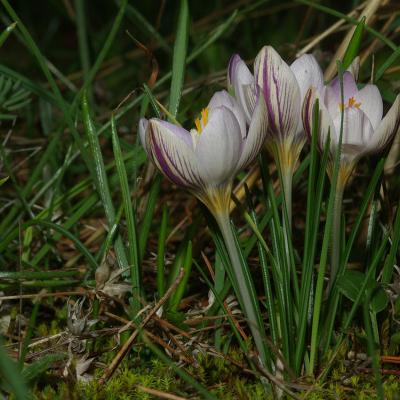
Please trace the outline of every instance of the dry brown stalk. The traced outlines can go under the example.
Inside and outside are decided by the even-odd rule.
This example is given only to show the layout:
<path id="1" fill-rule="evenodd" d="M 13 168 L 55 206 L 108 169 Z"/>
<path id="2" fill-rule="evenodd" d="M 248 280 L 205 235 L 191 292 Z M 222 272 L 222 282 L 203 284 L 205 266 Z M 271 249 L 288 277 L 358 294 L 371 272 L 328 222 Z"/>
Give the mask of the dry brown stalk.
<path id="1" fill-rule="evenodd" d="M 162 399 L 179 400 L 187 400 L 187 398 L 182 397 L 172 394 L 153 389 L 148 388 L 140 385 L 135 386 L 140 390 L 151 395 L 156 396 Z"/>
<path id="2" fill-rule="evenodd" d="M 332 60 L 325 72 L 325 79 L 328 80 L 332 79 L 336 72 L 336 61 L 343 58 L 344 55 L 356 27 L 355 24 L 349 31 L 341 43 L 332 59 Z M 377 10 L 383 5 L 387 4 L 387 0 L 369 0 L 366 5 L 364 9 L 362 10 L 358 19 L 360 22 L 363 17 L 365 17 L 365 23 L 370 25 L 376 15 Z"/>

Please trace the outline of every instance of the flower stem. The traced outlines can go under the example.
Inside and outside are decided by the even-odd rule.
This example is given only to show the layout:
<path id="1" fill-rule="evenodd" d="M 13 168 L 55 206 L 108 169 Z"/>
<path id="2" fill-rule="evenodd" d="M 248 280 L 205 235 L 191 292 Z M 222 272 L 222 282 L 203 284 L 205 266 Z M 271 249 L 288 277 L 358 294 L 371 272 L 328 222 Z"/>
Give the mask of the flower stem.
<path id="1" fill-rule="evenodd" d="M 341 249 L 341 220 L 343 197 L 344 189 L 345 185 L 338 181 L 334 200 L 333 217 L 332 233 L 331 262 L 329 288 L 329 292 L 336 277 L 339 267 L 340 263 Z"/>
<path id="2" fill-rule="evenodd" d="M 288 222 L 290 231 L 291 231 L 292 223 L 292 187 L 293 173 L 292 169 L 288 168 L 284 169 L 286 170 L 281 171 L 281 182 L 283 190 L 284 198 L 286 207 L 287 217 Z M 285 205 L 283 208 L 283 223 L 285 220 L 285 215 L 284 217 L 285 209 Z"/>
<path id="3" fill-rule="evenodd" d="M 238 249 L 232 228 L 230 223 L 229 214 L 225 212 L 219 212 L 214 215 L 221 231 L 231 262 L 233 276 L 235 281 L 234 286 L 239 293 L 236 294 L 240 302 L 247 320 L 257 349 L 263 366 L 268 366 L 268 356 L 263 335 L 264 329 L 261 316 L 256 297 L 253 283 L 249 275 L 245 273 L 245 267 Z"/>

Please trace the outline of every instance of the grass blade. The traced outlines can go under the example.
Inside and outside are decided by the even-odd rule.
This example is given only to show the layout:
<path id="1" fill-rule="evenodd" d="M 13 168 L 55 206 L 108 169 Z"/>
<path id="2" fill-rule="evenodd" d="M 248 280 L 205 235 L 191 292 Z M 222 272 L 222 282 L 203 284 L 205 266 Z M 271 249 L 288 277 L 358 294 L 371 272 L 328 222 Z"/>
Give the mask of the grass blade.
<path id="1" fill-rule="evenodd" d="M 358 55 L 364 30 L 366 17 L 363 17 L 359 23 L 358 23 L 356 28 L 351 38 L 342 60 L 342 65 L 344 70 L 346 70 L 357 56 Z"/>
<path id="2" fill-rule="evenodd" d="M 180 5 L 178 21 L 173 56 L 172 76 L 169 101 L 169 110 L 172 115 L 176 117 L 182 92 L 186 62 L 186 57 L 188 41 L 189 25 L 189 15 L 188 0 L 180 0 Z"/>
<path id="3" fill-rule="evenodd" d="M 165 294 L 166 283 L 165 282 L 165 249 L 167 234 L 168 215 L 166 206 L 163 207 L 162 217 L 159 235 L 158 241 L 157 264 L 157 288 L 159 299 Z"/>
<path id="4" fill-rule="evenodd" d="M 141 309 L 140 297 L 141 291 L 141 275 L 139 262 L 136 224 L 133 207 L 130 194 L 127 175 L 116 128 L 114 116 L 112 116 L 111 127 L 114 156 L 121 187 L 123 204 L 127 226 L 129 247 L 128 248 L 128 258 L 130 266 L 130 275 L 132 288 L 133 308 L 134 315 Z"/>
<path id="5" fill-rule="evenodd" d="M 104 163 L 101 152 L 101 150 L 96 131 L 90 116 L 89 107 L 85 92 L 82 98 L 82 108 L 84 124 L 86 133 L 89 143 L 95 166 L 95 177 L 96 187 L 104 209 L 108 222 L 109 227 L 112 227 L 115 222 L 115 211 L 113 206 Z M 129 265 L 123 245 L 121 237 L 119 235 L 116 239 L 114 244 L 119 265 L 121 269 L 125 270 L 129 269 Z"/>

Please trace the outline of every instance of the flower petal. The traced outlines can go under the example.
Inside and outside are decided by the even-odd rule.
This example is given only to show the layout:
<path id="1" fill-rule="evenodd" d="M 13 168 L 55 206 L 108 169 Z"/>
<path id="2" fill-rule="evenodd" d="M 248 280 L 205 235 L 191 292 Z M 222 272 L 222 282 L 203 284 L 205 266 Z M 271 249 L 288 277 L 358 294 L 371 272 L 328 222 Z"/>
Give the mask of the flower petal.
<path id="1" fill-rule="evenodd" d="M 343 158 L 350 160 L 360 158 L 365 151 L 373 134 L 373 127 L 366 114 L 362 110 L 355 108 L 346 108 L 343 113 L 343 130 L 342 143 L 343 145 L 342 150 Z M 339 141 L 340 132 L 341 115 L 333 120 L 336 130 L 336 148 Z"/>
<path id="2" fill-rule="evenodd" d="M 356 81 L 358 80 L 358 77 L 360 65 L 360 58 L 359 56 L 355 57 L 355 58 L 347 69 L 347 71 L 351 73 Z"/>
<path id="3" fill-rule="evenodd" d="M 290 67 L 295 76 L 299 86 L 300 90 L 300 96 L 302 103 L 308 90 L 311 86 L 316 88 L 318 92 L 321 91 L 323 87 L 324 83 L 323 74 L 321 69 L 319 65 L 314 56 L 309 54 L 305 54 L 293 62 Z M 303 128 L 302 120 L 299 118 L 297 133 L 301 132 Z"/>
<path id="4" fill-rule="evenodd" d="M 318 100 L 319 113 L 318 130 L 318 142 L 321 152 L 324 148 L 326 142 L 330 136 L 330 146 L 331 150 L 335 149 L 337 141 L 337 134 L 331 117 L 322 99 L 324 96 L 324 90 L 320 94 L 315 88 L 311 87 L 308 91 L 303 102 L 302 113 L 303 125 L 305 133 L 306 133 L 311 141 L 313 126 L 313 114 L 314 106 Z"/>
<path id="5" fill-rule="evenodd" d="M 362 89 L 357 93 L 356 102 L 361 103 L 360 109 L 364 111 L 368 117 L 374 129 L 376 129 L 382 119 L 383 113 L 383 102 L 378 88 L 374 85 L 368 84 Z"/>
<path id="6" fill-rule="evenodd" d="M 210 185 L 217 186 L 232 178 L 236 171 L 236 167 L 241 153 L 242 139 L 239 123 L 231 110 L 224 106 L 221 106 L 210 111 L 208 122 L 203 131 L 196 147 L 195 152 L 203 181 Z"/>
<path id="7" fill-rule="evenodd" d="M 164 174 L 168 178 L 174 183 L 189 188 L 195 188 L 202 187 L 203 183 L 200 177 L 198 166 L 193 150 L 191 142 L 190 134 L 183 129 L 167 122 L 157 119 L 151 119 L 149 122 L 149 143 L 154 162 L 157 166 Z M 183 131 L 186 132 L 183 136 Z"/>
<path id="8" fill-rule="evenodd" d="M 260 151 L 264 142 L 267 133 L 268 125 L 268 117 L 266 105 L 264 97 L 260 95 L 257 101 L 256 105 L 250 125 L 247 137 L 244 142 L 241 156 L 237 167 L 237 171 L 245 167 L 251 163 Z"/>
<path id="9" fill-rule="evenodd" d="M 343 74 L 343 94 L 344 104 L 347 104 L 349 99 L 352 97 L 355 97 L 358 91 L 355 79 L 351 72 L 345 71 Z M 341 90 L 340 80 L 339 76 L 334 79 L 328 87 L 331 89 L 328 93 L 329 95 L 329 100 L 333 101 L 337 106 L 342 103 Z"/>
<path id="10" fill-rule="evenodd" d="M 250 124 L 251 118 L 255 105 L 257 93 L 257 88 L 255 84 L 254 78 L 244 61 L 240 57 L 240 56 L 236 54 L 231 57 L 228 68 L 228 86 L 232 88 L 235 94 L 237 100 L 245 115 L 247 123 Z"/>
<path id="11" fill-rule="evenodd" d="M 257 56 L 255 62 L 255 80 L 262 89 L 266 103 L 268 112 L 269 130 L 269 135 L 278 136 L 282 141 L 286 136 L 291 136 L 296 134 L 300 117 L 301 104 L 300 91 L 296 78 L 289 66 L 285 63 L 276 51 L 271 46 L 264 46 Z"/>
<path id="12" fill-rule="evenodd" d="M 232 97 L 227 91 L 223 90 L 215 93 L 209 102 L 208 107 L 210 111 L 214 108 L 224 106 L 230 110 L 235 116 L 239 124 L 241 130 L 241 134 L 243 139 L 245 138 L 247 133 L 246 126 L 246 120 L 243 112 L 241 108 L 234 97 Z"/>
<path id="13" fill-rule="evenodd" d="M 371 139 L 368 144 L 366 153 L 374 153 L 382 151 L 396 134 L 400 129 L 400 95 L 398 95 L 395 101 L 392 106 L 375 131 Z"/>
<path id="14" fill-rule="evenodd" d="M 241 58 L 238 54 L 234 54 L 231 58 L 229 62 L 228 69 L 228 85 L 233 87 L 234 89 L 237 84 L 243 85 L 252 83 L 254 80 L 254 78 L 246 64 Z"/>
<path id="15" fill-rule="evenodd" d="M 146 118 L 141 118 L 139 121 L 138 129 L 141 143 L 146 152 L 149 157 L 152 157 L 150 148 L 149 147 L 147 137 L 149 122 Z"/>
<path id="16" fill-rule="evenodd" d="M 303 101 L 306 94 L 308 90 L 311 86 L 315 87 L 317 91 L 321 91 L 323 87 L 324 83 L 323 74 L 321 69 L 318 63 L 313 55 L 309 54 L 304 54 L 293 62 L 290 67 L 295 76 L 299 86 L 300 90 L 301 101 Z"/>

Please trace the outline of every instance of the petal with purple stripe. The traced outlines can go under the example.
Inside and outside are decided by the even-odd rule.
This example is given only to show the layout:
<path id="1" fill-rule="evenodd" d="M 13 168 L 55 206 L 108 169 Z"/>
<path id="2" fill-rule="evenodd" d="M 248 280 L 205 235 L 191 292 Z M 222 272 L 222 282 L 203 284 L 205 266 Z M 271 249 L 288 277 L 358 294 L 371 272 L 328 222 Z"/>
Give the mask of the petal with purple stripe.
<path id="1" fill-rule="evenodd" d="M 257 88 L 255 84 L 254 78 L 244 61 L 240 57 L 240 56 L 236 54 L 231 57 L 228 68 L 228 86 L 233 89 L 235 96 L 245 115 L 247 123 L 250 124 L 251 117 L 254 110 L 255 103 L 255 99 L 257 95 Z"/>
<path id="2" fill-rule="evenodd" d="M 260 95 L 257 101 L 256 105 L 250 125 L 248 133 L 244 143 L 241 155 L 239 162 L 237 166 L 237 171 L 243 168 L 252 163 L 259 153 L 265 140 L 267 132 L 268 126 L 268 116 L 264 97 Z"/>
<path id="3" fill-rule="evenodd" d="M 312 87 L 316 88 L 317 91 L 321 91 L 323 87 L 324 83 L 323 74 L 321 69 L 319 65 L 314 56 L 308 54 L 304 54 L 293 62 L 290 67 L 294 74 L 299 85 L 301 102 L 302 103 L 309 88 Z M 303 125 L 301 119 L 299 119 L 297 134 L 299 134 L 303 129 Z"/>
<path id="4" fill-rule="evenodd" d="M 174 183 L 189 188 L 194 188 L 203 186 L 199 174 L 198 165 L 192 148 L 191 135 L 187 132 L 190 140 L 186 140 L 186 136 L 181 137 L 176 131 L 168 128 L 173 125 L 157 119 L 152 119 L 149 123 L 149 140 L 154 161 L 158 167 L 164 174 L 168 178 Z M 182 130 L 182 128 L 176 127 Z"/>
<path id="5" fill-rule="evenodd" d="M 301 105 L 300 90 L 295 76 L 290 68 L 273 48 L 269 46 L 265 46 L 258 54 L 255 61 L 255 80 L 262 89 L 268 110 L 269 134 L 276 136 L 282 140 L 296 134 L 300 117 Z"/>

